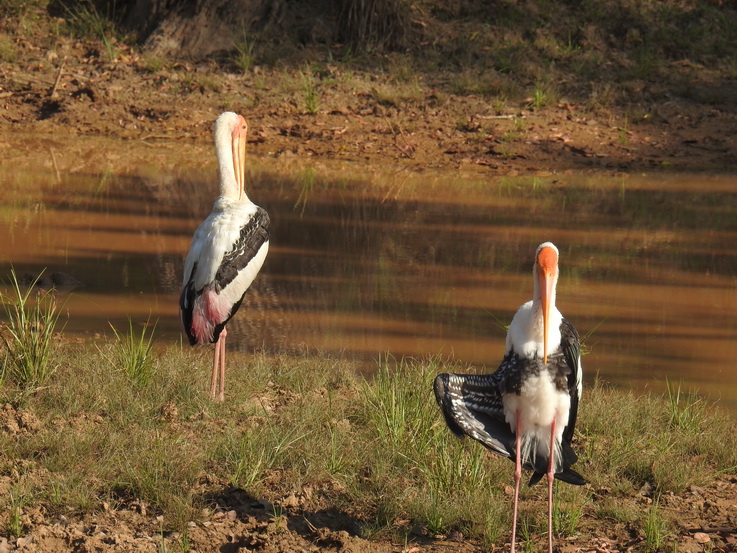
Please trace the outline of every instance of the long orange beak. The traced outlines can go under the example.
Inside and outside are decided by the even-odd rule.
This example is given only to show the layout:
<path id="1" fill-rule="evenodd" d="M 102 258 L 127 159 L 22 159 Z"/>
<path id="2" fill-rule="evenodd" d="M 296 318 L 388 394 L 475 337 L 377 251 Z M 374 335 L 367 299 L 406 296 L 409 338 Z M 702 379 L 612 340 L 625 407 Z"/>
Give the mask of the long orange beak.
<path id="1" fill-rule="evenodd" d="M 537 266 L 537 274 L 539 281 L 539 288 L 541 295 L 541 302 L 543 322 L 544 342 L 544 350 L 543 355 L 545 365 L 547 362 L 547 358 L 549 350 L 549 329 L 550 311 L 552 306 L 551 299 L 554 295 L 555 275 L 558 262 L 556 251 L 551 248 L 544 248 L 538 253 Z"/>
<path id="2" fill-rule="evenodd" d="M 551 304 L 550 299 L 553 294 L 554 275 L 548 270 L 541 268 L 539 276 L 540 280 L 541 299 L 544 337 L 544 362 L 546 365 L 549 348 L 549 330 L 550 310 Z"/>
<path id="3" fill-rule="evenodd" d="M 239 200 L 243 198 L 245 187 L 246 153 L 247 133 L 247 125 L 244 118 L 238 116 L 241 122 L 233 132 L 232 141 L 232 150 L 235 176 L 239 189 Z"/>

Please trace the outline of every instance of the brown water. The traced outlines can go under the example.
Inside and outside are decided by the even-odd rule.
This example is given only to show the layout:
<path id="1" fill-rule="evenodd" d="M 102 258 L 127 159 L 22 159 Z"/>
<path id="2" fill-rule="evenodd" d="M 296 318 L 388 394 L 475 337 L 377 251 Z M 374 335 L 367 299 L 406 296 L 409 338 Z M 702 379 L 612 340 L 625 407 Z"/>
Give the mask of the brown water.
<path id="1" fill-rule="evenodd" d="M 393 356 L 439 354 L 494 370 L 502 357 L 506 324 L 532 293 L 531 263 L 536 246 L 547 239 L 557 243 L 562 255 L 557 305 L 586 338 L 585 374 L 623 387 L 663 391 L 666 378 L 737 409 L 737 255 L 737 177 L 669 174 L 606 177 L 571 174 L 542 177 L 499 178 L 491 174 L 384 171 L 355 164 L 329 166 L 284 160 L 252 159 L 249 175 L 249 195 L 272 215 L 272 245 L 264 269 L 229 328 L 229 345 L 244 350 L 323 351 L 370 361 L 389 351 Z M 156 335 L 161 342 L 180 341 L 177 305 L 183 260 L 194 229 L 209 212 L 216 193 L 214 163 L 210 149 L 161 145 L 128 152 L 121 143 L 73 145 L 25 140 L 5 155 L 0 170 L 0 273 L 7 282 L 11 263 L 19 275 L 56 274 L 62 289 L 74 287 L 67 274 L 83 284 L 68 292 L 64 320 L 67 333 L 91 337 L 127 328 L 129 317 L 138 324 L 157 320 Z"/>

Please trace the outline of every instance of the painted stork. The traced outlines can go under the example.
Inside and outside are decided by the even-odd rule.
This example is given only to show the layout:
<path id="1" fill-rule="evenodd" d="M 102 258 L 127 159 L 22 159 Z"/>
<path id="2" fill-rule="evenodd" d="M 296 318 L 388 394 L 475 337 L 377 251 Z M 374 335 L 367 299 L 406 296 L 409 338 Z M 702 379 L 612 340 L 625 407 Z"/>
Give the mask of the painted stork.
<path id="1" fill-rule="evenodd" d="M 572 442 L 582 388 L 582 370 L 579 351 L 579 336 L 573 325 L 563 317 L 555 305 L 559 250 L 549 241 L 537 247 L 533 268 L 534 284 L 534 298 L 520 307 L 513 319 L 506 336 L 506 353 L 497 371 L 487 375 L 440 374 L 435 380 L 434 391 L 448 426 L 459 437 L 470 436 L 494 452 L 515 461 L 513 517 L 511 552 L 515 550 L 519 488 L 523 467 L 533 471 L 529 485 L 534 485 L 546 474 L 548 483 L 548 547 L 552 553 L 552 498 L 554 477 L 576 486 L 585 484 L 584 478 L 570 467 L 578 460 Z"/>
<path id="2" fill-rule="evenodd" d="M 266 211 L 252 202 L 245 193 L 245 160 L 248 125 L 242 116 L 232 112 L 224 112 L 217 118 L 214 128 L 214 139 L 220 178 L 220 193 L 210 214 L 196 230 L 185 261 L 183 284 L 180 299 L 180 316 L 183 327 L 192 345 L 199 343 L 215 343 L 210 394 L 213 400 L 224 401 L 225 354 L 226 325 L 239 308 L 246 292 L 263 265 L 269 246 L 269 217 Z"/>

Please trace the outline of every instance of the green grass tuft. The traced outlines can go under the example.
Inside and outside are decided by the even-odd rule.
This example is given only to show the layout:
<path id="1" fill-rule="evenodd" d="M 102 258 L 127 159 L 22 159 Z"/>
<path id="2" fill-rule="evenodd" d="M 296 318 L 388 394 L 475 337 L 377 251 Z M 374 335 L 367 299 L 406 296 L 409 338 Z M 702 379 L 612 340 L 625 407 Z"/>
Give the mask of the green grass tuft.
<path id="1" fill-rule="evenodd" d="M 0 382 L 9 377 L 21 388 L 31 390 L 45 384 L 58 366 L 54 356 L 54 338 L 59 317 L 61 313 L 53 290 L 33 292 L 40 275 L 23 291 L 14 271 L 11 271 L 11 296 L 0 295 L 7 318 L 7 323 L 0 333 L 6 349 L 6 354 Z"/>
<path id="2" fill-rule="evenodd" d="M 115 360 L 116 364 L 128 377 L 135 386 L 143 387 L 149 384 L 155 370 L 153 351 L 153 340 L 156 327 L 155 322 L 147 336 L 147 330 L 150 324 L 150 319 L 143 324 L 139 336 L 135 331 L 132 320 L 129 318 L 129 329 L 125 335 L 119 333 L 112 324 L 110 325 L 116 337 L 116 353 Z"/>
<path id="3" fill-rule="evenodd" d="M 306 113 L 313 115 L 317 113 L 319 108 L 320 92 L 314 75 L 309 70 L 304 72 L 302 76 L 303 82 L 304 104 Z"/>
<path id="4" fill-rule="evenodd" d="M 233 55 L 233 62 L 243 73 L 250 71 L 256 63 L 256 53 L 255 55 L 256 43 L 255 41 L 247 32 L 244 27 L 241 32 L 241 38 L 235 42 L 235 52 Z"/>
<path id="5" fill-rule="evenodd" d="M 667 522 L 663 516 L 658 502 L 654 501 L 648 509 L 644 523 L 645 549 L 649 552 L 656 552 L 662 550 L 668 535 L 668 526 Z"/>

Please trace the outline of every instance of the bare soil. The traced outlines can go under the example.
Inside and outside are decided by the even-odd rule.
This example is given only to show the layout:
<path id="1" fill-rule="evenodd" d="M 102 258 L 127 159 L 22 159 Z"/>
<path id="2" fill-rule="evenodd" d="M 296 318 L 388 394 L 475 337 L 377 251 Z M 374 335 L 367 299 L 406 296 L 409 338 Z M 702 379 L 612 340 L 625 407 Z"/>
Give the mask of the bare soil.
<path id="1" fill-rule="evenodd" d="M 522 98 L 499 103 L 481 95 L 450 93 L 442 75 L 418 75 L 403 81 L 383 71 L 359 71 L 327 61 L 293 68 L 254 68 L 245 73 L 230 65 L 213 61 L 165 63 L 145 57 L 123 44 L 117 44 L 113 61 L 100 42 L 45 36 L 14 38 L 14 62 L 0 62 L 0 127 L 4 131 L 52 136 L 95 135 L 152 143 L 159 140 L 210 143 L 212 121 L 224 109 L 241 112 L 251 122 L 250 153 L 262 156 L 311 156 L 385 165 L 397 164 L 413 168 L 469 168 L 492 174 L 541 173 L 571 170 L 639 171 L 666 168 L 670 170 L 724 172 L 737 167 L 737 101 L 732 93 L 735 82 L 685 62 L 672 65 L 671 72 L 682 72 L 692 98 L 708 97 L 711 102 L 698 102 L 674 95 L 656 81 L 628 83 L 638 91 L 619 106 L 591 105 L 583 99 L 559 97 L 536 108 L 534 98 Z M 309 110 L 305 83 L 309 82 L 316 96 Z M 386 54 L 377 66 L 403 63 Z M 316 60 L 325 54 L 314 52 Z"/>
<path id="2" fill-rule="evenodd" d="M 553 106 L 533 107 L 533 99 L 514 100 L 495 108 L 482 96 L 452 94 L 422 77 L 407 86 L 384 74 L 357 73 L 325 61 L 322 71 L 310 74 L 318 89 L 317 110 L 308 114 L 302 87 L 286 81 L 305 78 L 302 70 L 255 68 L 245 74 L 214 62 L 164 64 L 160 68 L 126 45 L 117 45 L 117 56 L 110 62 L 99 42 L 40 35 L 13 39 L 15 59 L 0 63 L 0 128 L 5 132 L 62 138 L 80 134 L 149 142 L 168 141 L 210 144 L 212 123 L 221 110 L 232 109 L 246 115 L 251 127 L 250 152 L 264 157 L 307 156 L 355 161 L 357 171 L 365 164 L 398 165 L 421 170 L 466 168 L 490 174 L 543 173 L 573 170 L 635 171 L 658 169 L 721 172 L 737 169 L 737 121 L 734 98 L 725 93 L 720 104 L 695 103 L 661 91 L 649 102 L 617 108 L 584 108 L 573 99 L 559 98 Z M 258 498 L 205 477 L 201 490 L 212 506 L 187 528 L 188 551 L 230 553 L 252 551 L 275 553 L 324 551 L 360 553 L 385 552 L 471 552 L 488 550 L 479 539 L 467 539 L 461 534 L 435 536 L 410 521 L 395 521 L 396 534 L 362 537 L 361 529 L 372 515 L 357 507 L 345 507 L 345 492 L 325 482 L 284 497 Z M 187 551 L 181 534 L 169 532 L 149 505 L 125 498 L 90 513 L 58 515 L 48 506 L 22 510 L 23 535 L 19 538 L 0 537 L 0 551 L 57 552 L 132 552 Z M 676 529 L 677 552 L 737 552 L 737 476 L 722 476 L 707 488 L 691 487 L 681 494 L 661 497 L 662 508 Z M 574 537 L 557 540 L 557 548 L 564 553 L 646 551 L 641 527 L 611 519 L 588 508 Z M 19 438 L 42 429 L 34 415 L 7 405 L 0 410 L 0 431 Z M 734 83 L 709 79 L 706 71 L 692 85 L 704 89 L 734 90 Z M 627 499 L 627 508 L 645 512 L 652 501 L 650 490 Z M 525 508 L 545 511 L 542 489 Z M 6 493 L 13 476 L 0 476 L 0 493 Z M 594 496 L 605 496 L 609 489 L 592 489 Z M 497 543 L 491 550 L 506 550 L 509 544 Z M 532 549 L 544 548 L 541 537 Z M 283 511 L 275 518 L 274 504 Z M 47 475 L 34 475 L 41 484 Z M 406 533 L 406 541 L 394 537 Z"/>

